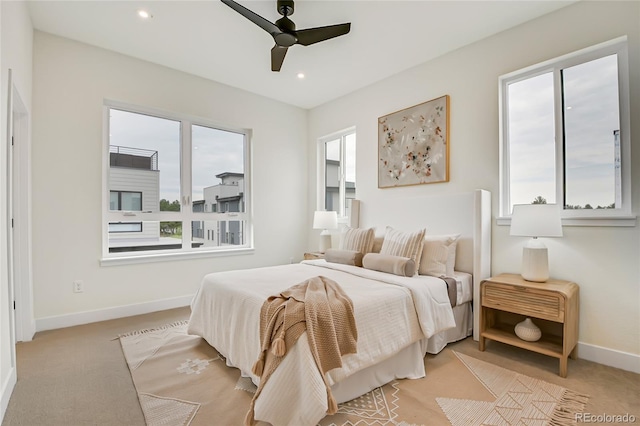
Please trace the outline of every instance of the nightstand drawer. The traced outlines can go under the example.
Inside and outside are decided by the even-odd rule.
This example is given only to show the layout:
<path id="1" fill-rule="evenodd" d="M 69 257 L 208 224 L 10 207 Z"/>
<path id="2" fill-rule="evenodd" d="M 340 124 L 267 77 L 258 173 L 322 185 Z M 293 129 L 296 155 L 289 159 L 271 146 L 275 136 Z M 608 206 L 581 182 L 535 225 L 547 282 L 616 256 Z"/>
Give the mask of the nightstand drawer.
<path id="1" fill-rule="evenodd" d="M 556 322 L 564 322 L 564 300 L 561 295 L 544 291 L 516 286 L 505 285 L 487 282 L 482 288 L 482 306 L 544 319 Z"/>

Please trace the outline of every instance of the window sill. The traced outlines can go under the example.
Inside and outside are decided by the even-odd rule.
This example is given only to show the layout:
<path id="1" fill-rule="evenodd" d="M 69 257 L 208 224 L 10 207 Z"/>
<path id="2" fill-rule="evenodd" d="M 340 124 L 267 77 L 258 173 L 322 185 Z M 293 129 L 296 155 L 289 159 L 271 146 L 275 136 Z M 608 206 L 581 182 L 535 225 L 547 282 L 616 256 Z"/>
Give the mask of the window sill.
<path id="1" fill-rule="evenodd" d="M 100 266 L 113 266 L 160 262 L 186 260 L 208 258 L 223 257 L 230 256 L 254 254 L 255 248 L 243 248 L 214 251 L 212 250 L 206 251 L 200 251 L 164 253 L 158 253 L 139 255 L 117 256 L 102 257 L 100 260 Z"/>
<path id="2" fill-rule="evenodd" d="M 637 216 L 635 215 L 630 215 L 628 216 L 624 215 L 622 216 L 598 217 L 562 218 L 562 226 L 597 227 L 635 227 Z M 511 222 L 511 217 L 497 217 L 495 223 L 499 226 L 510 226 Z"/>

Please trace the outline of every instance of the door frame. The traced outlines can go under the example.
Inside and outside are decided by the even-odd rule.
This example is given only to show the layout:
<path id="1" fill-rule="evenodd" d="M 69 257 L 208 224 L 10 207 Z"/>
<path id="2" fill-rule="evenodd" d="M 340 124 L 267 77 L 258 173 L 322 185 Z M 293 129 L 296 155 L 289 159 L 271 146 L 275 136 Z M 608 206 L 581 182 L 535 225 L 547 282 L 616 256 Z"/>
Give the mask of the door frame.
<path id="1" fill-rule="evenodd" d="M 35 322 L 33 312 L 32 272 L 31 251 L 31 197 L 30 162 L 29 113 L 13 81 L 11 70 L 9 70 L 9 85 L 8 126 L 8 160 L 7 215 L 10 229 L 8 241 L 9 285 L 15 305 L 13 312 L 14 343 L 18 341 L 31 341 L 35 332 Z"/>

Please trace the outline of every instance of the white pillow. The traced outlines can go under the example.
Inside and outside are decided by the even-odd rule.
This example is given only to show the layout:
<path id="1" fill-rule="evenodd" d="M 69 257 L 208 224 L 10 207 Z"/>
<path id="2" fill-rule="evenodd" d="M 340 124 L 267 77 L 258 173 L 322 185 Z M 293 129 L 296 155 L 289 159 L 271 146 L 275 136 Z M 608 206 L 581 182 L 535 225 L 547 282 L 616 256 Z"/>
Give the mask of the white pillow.
<path id="1" fill-rule="evenodd" d="M 413 260 L 415 265 L 419 265 L 423 250 L 423 246 L 425 229 L 412 232 L 404 232 L 396 230 L 391 227 L 387 227 L 386 231 L 380 252 L 380 254 L 385 255 L 397 256 L 409 258 Z"/>
<path id="2" fill-rule="evenodd" d="M 430 275 L 439 277 L 443 276 L 452 277 L 454 272 L 457 242 L 461 234 L 451 234 L 449 235 L 425 236 L 423 250 L 419 268 L 419 275 Z"/>

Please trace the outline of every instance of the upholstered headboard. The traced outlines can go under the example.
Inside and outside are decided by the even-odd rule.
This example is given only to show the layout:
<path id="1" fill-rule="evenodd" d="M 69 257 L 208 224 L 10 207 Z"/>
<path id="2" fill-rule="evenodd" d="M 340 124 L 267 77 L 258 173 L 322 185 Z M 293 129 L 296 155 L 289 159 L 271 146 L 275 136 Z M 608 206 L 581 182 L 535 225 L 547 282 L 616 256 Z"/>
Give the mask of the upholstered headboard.
<path id="1" fill-rule="evenodd" d="M 368 200 L 360 200 L 359 209 L 359 227 L 376 227 L 378 232 L 382 234 L 387 225 L 400 230 L 409 231 L 425 228 L 428 235 L 437 235 L 461 233 L 457 246 L 456 261 L 456 270 L 467 272 L 473 274 L 474 288 L 474 339 L 478 340 L 479 320 L 479 290 L 481 281 L 491 276 L 491 193 L 485 190 L 476 190 L 471 192 L 409 197 L 394 196 L 390 190 L 384 199 Z"/>

